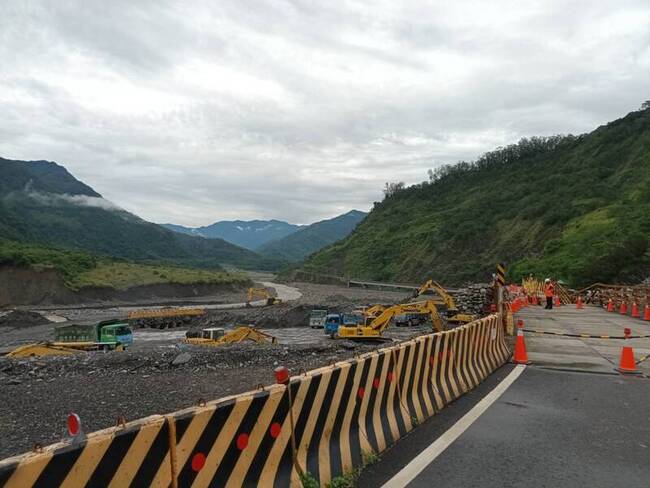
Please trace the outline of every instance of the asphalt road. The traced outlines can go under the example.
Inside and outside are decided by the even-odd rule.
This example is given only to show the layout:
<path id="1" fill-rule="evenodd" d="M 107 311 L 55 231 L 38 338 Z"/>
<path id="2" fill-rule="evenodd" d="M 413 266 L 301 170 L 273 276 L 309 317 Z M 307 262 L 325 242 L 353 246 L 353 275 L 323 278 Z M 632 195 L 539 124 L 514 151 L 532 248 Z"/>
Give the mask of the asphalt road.
<path id="1" fill-rule="evenodd" d="M 409 483 L 408 487 L 582 487 L 650 487 L 650 379 L 644 378 L 548 370 L 528 366 L 508 389 L 459 437 Z M 358 486 L 379 487 L 389 480 L 453 425 L 513 369 L 507 364 L 476 389 L 429 420 L 382 455 L 378 463 L 366 469 L 359 478 Z"/>

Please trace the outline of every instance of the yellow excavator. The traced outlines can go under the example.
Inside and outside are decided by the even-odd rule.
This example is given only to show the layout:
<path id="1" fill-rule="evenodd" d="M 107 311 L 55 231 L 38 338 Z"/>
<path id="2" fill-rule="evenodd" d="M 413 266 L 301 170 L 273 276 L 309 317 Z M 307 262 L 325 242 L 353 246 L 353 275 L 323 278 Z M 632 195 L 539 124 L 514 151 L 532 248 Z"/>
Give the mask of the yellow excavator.
<path id="1" fill-rule="evenodd" d="M 193 333 L 189 332 L 183 342 L 190 344 L 210 346 L 219 346 L 225 344 L 239 343 L 248 340 L 252 341 L 259 344 L 268 343 L 275 344 L 277 341 L 276 337 L 249 326 L 239 326 L 234 329 L 226 333 L 224 328 L 208 328 L 201 330 L 197 338 Z"/>
<path id="2" fill-rule="evenodd" d="M 256 297 L 263 300 L 266 299 L 266 305 L 271 305 L 278 304 L 282 303 L 282 300 L 278 298 L 272 296 L 269 291 L 265 288 L 254 288 L 252 287 L 248 289 L 246 306 L 250 306 L 251 302 L 255 300 Z"/>
<path id="3" fill-rule="evenodd" d="M 445 328 L 439 315 L 434 301 L 430 300 L 427 301 L 393 305 L 384 309 L 379 315 L 366 324 L 359 324 L 355 326 L 347 326 L 341 325 L 338 329 L 338 337 L 348 339 L 381 339 L 383 331 L 389 326 L 392 319 L 397 315 L 405 313 L 425 313 L 429 314 L 435 331 L 441 331 Z"/>
<path id="4" fill-rule="evenodd" d="M 414 297 L 418 297 L 425 294 L 428 290 L 438 294 L 439 298 L 430 300 L 437 305 L 445 305 L 447 312 L 447 316 L 446 320 L 451 323 L 460 324 L 471 322 L 477 318 L 475 315 L 459 313 L 458 309 L 453 298 L 440 284 L 435 281 L 430 279 L 421 285 L 419 289 L 414 293 Z"/>
<path id="5" fill-rule="evenodd" d="M 377 304 L 368 307 L 364 307 L 359 309 L 354 310 L 353 313 L 363 316 L 367 322 L 375 318 L 384 311 L 387 307 L 381 304 Z"/>

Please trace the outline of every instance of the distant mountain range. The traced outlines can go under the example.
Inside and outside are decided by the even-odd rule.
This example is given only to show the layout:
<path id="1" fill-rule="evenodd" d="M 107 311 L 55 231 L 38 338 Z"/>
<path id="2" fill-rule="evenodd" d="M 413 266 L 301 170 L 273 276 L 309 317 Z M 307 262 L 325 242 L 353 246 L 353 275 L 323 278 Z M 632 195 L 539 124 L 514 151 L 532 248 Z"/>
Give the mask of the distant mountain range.
<path id="1" fill-rule="evenodd" d="M 47 161 L 17 161 L 0 158 L 0 239 L 64 248 L 84 250 L 100 254 L 143 262 L 165 262 L 188 266 L 217 267 L 223 264 L 252 269 L 277 269 L 283 265 L 283 261 L 268 258 L 220 239 L 207 239 L 173 232 L 156 224 L 150 223 L 122 209 L 105 199 L 97 192 L 72 176 L 63 166 Z"/>
<path id="2" fill-rule="evenodd" d="M 304 227 L 289 235 L 280 239 L 272 241 L 259 247 L 256 251 L 262 255 L 278 257 L 293 262 L 301 261 L 311 254 L 348 236 L 365 217 L 366 213 L 357 210 L 353 210 L 347 213 L 331 219 L 320 221 Z"/>
<path id="3" fill-rule="evenodd" d="M 367 214 L 357 210 L 353 210 L 345 214 L 309 225 L 302 226 L 276 220 L 228 221 L 220 221 L 208 226 L 193 228 L 172 224 L 162 224 L 167 228 L 176 232 L 210 239 L 219 238 L 257 252 L 270 258 L 278 258 L 291 262 L 300 261 L 310 254 L 347 236 Z"/>
<path id="4" fill-rule="evenodd" d="M 208 238 L 221 238 L 231 243 L 251 250 L 255 250 L 266 243 L 280 239 L 289 235 L 304 227 L 277 220 L 258 220 L 246 221 L 236 220 L 234 221 L 219 221 L 207 226 L 193 228 L 172 224 L 161 224 L 165 227 L 176 232 Z"/>
<path id="5" fill-rule="evenodd" d="M 148 222 L 105 199 L 95 190 L 72 176 L 64 167 L 50 161 L 20 161 L 0 158 L 0 241 L 14 241 L 55 248 L 81 250 L 93 253 L 140 262 L 161 262 L 187 266 L 217 268 L 224 264 L 246 269 L 277 270 L 348 235 L 365 216 L 363 212 L 353 211 L 341 216 L 307 226 L 296 225 L 276 220 L 226 221 L 194 229 L 170 224 L 160 225 Z"/>

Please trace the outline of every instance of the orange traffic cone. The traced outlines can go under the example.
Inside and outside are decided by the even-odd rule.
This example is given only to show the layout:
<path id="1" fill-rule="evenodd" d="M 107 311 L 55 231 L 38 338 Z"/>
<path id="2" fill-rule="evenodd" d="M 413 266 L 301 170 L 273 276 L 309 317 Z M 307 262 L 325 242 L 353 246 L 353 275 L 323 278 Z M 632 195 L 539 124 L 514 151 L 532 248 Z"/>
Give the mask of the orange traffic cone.
<path id="1" fill-rule="evenodd" d="M 584 305 L 582 299 L 580 295 L 578 295 L 576 303 L 576 309 L 584 309 Z"/>
<path id="2" fill-rule="evenodd" d="M 518 320 L 517 325 L 517 334 L 513 359 L 513 362 L 517 364 L 530 364 L 530 361 L 528 359 L 523 332 L 523 320 Z"/>
<path id="3" fill-rule="evenodd" d="M 612 298 L 609 298 L 607 306 L 607 312 L 614 312 L 614 306 Z"/>
<path id="4" fill-rule="evenodd" d="M 640 313 L 638 305 L 636 302 L 633 302 L 631 314 L 631 317 L 636 318 L 640 318 Z"/>
<path id="5" fill-rule="evenodd" d="M 650 304 L 646 304 L 645 307 L 643 319 L 645 321 L 650 321 Z"/>
<path id="6" fill-rule="evenodd" d="M 619 366 L 616 370 L 624 374 L 640 374 L 640 371 L 637 369 L 632 346 L 623 346 L 622 348 Z"/>
<path id="7" fill-rule="evenodd" d="M 626 315 L 627 313 L 627 305 L 625 301 L 622 301 L 620 306 L 619 309 L 619 313 L 623 315 Z"/>
<path id="8" fill-rule="evenodd" d="M 559 296 L 555 296 L 554 299 L 554 306 L 557 307 L 561 306 L 561 302 Z"/>

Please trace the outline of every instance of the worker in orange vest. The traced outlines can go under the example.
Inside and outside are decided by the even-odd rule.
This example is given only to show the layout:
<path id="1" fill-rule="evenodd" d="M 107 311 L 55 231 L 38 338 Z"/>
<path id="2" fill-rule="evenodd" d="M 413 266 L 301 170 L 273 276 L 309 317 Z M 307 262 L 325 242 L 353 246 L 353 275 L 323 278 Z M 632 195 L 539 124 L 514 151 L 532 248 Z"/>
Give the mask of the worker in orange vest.
<path id="1" fill-rule="evenodd" d="M 553 308 L 554 286 L 549 277 L 545 281 L 545 289 L 546 305 L 545 309 L 551 309 Z"/>

